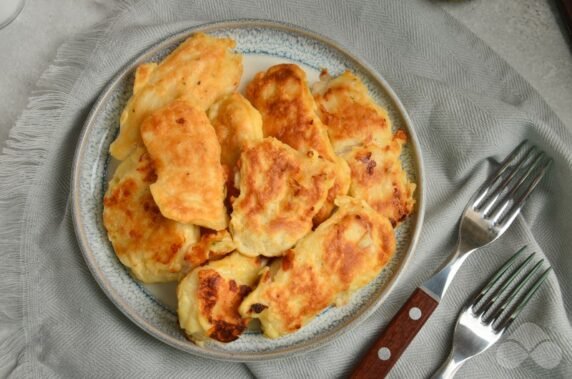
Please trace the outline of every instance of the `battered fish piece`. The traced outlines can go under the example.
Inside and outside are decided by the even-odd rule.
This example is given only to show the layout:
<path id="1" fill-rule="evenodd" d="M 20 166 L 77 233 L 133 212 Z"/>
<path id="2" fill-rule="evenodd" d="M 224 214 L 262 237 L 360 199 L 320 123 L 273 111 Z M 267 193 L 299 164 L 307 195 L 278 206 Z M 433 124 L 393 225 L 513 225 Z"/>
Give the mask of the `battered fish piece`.
<path id="1" fill-rule="evenodd" d="M 323 207 L 316 216 L 315 223 L 320 223 L 330 215 L 333 208 L 334 199 L 338 196 L 347 194 L 350 183 L 350 172 L 346 162 L 336 156 L 329 139 L 327 129 L 318 116 L 315 103 L 307 83 L 305 72 L 295 64 L 281 64 L 273 66 L 266 71 L 258 73 L 246 89 L 246 96 L 262 115 L 264 136 L 271 136 L 276 138 L 303 153 L 313 150 L 317 151 L 320 156 L 336 165 L 336 180 Z"/>
<path id="2" fill-rule="evenodd" d="M 365 200 L 376 210 L 391 220 L 395 226 L 412 212 L 415 203 L 413 195 L 416 186 L 408 180 L 406 173 L 403 171 L 399 157 L 403 145 L 407 139 L 405 132 L 400 130 L 394 136 L 387 111 L 375 103 L 369 95 L 366 87 L 360 79 L 348 71 L 333 79 L 324 71 L 319 82 L 314 85 L 313 92 L 321 118 L 327 126 L 329 135 L 336 153 L 342 155 L 351 168 L 351 180 L 350 195 Z"/>
<path id="3" fill-rule="evenodd" d="M 384 216 L 389 218 L 392 224 L 396 226 L 413 212 L 415 201 L 413 196 L 416 185 L 409 180 L 401 165 L 400 157 L 402 146 L 407 141 L 407 136 L 404 131 L 400 130 L 395 135 L 391 143 L 382 147 L 374 143 L 367 144 L 354 149 L 344 157 L 349 163 L 352 174 L 352 181 L 349 194 L 354 197 L 365 200 L 377 211 Z"/>
<path id="4" fill-rule="evenodd" d="M 242 56 L 231 51 L 237 45 L 231 38 L 217 38 L 201 33 L 196 33 L 186 40 L 160 63 L 149 63 L 141 65 L 136 71 L 133 94 L 122 113 L 120 120 L 120 131 L 118 137 L 110 146 L 110 152 L 113 157 L 119 160 L 125 159 L 136 146 L 141 144 L 140 133 L 141 122 L 151 113 L 177 99 L 183 99 L 191 101 L 202 110 L 207 110 L 215 100 L 224 95 L 235 91 L 238 85 L 243 71 Z"/>
<path id="5" fill-rule="evenodd" d="M 222 98 L 216 102 L 209 108 L 208 113 L 209 118 L 215 130 L 221 146 L 221 163 L 233 170 L 239 158 L 242 151 L 250 144 L 258 142 L 263 139 L 262 125 L 262 118 L 259 112 L 250 104 L 248 100 L 238 93 L 233 93 Z"/>
<path id="6" fill-rule="evenodd" d="M 133 275 L 138 279 L 146 283 L 157 283 L 174 281 L 178 280 L 184 267 L 184 256 L 199 239 L 199 228 L 193 225 L 177 223 L 162 216 L 152 197 L 149 186 L 155 179 L 155 172 L 150 158 L 144 148 L 140 147 L 118 166 L 110 183 L 104 198 L 103 222 L 116 254 L 122 264 L 128 267 Z"/>
<path id="7" fill-rule="evenodd" d="M 222 342 L 230 342 L 237 339 L 242 332 L 246 329 L 248 320 L 240 316 L 237 309 L 246 295 L 252 290 L 258 279 L 258 275 L 265 262 L 258 258 L 246 257 L 236 252 L 221 259 L 195 269 L 182 280 L 177 287 L 178 309 L 179 324 L 189 338 L 201 346 L 209 337 Z"/>
<path id="8" fill-rule="evenodd" d="M 282 258 L 274 262 L 270 268 L 263 269 L 259 284 L 246 298 L 240 306 L 239 311 L 244 318 L 252 317 L 260 320 L 264 334 L 271 338 L 277 338 L 296 331 L 307 324 L 328 306 L 345 304 L 353 293 L 366 285 L 377 276 L 393 256 L 396 246 L 393 228 L 388 220 L 372 209 L 366 202 L 348 197 L 336 198 L 338 210 L 312 233 L 304 238 Z"/>
<path id="9" fill-rule="evenodd" d="M 333 79 L 327 72 L 323 71 L 320 77 L 320 81 L 313 86 L 313 93 L 318 109 L 318 113 L 321 119 L 327 127 L 328 134 L 336 154 L 341 155 L 347 153 L 354 147 L 372 143 L 382 146 L 389 144 L 392 140 L 392 127 L 390 119 L 386 110 L 375 103 L 371 98 L 365 85 L 358 77 L 348 71 Z"/>
<path id="10" fill-rule="evenodd" d="M 228 217 L 224 203 L 225 197 L 225 176 L 220 161 L 221 149 L 214 130 L 204 111 L 189 102 L 178 100 L 156 111 L 145 119 L 141 127 L 142 139 L 154 163 L 157 174 L 157 181 L 150 186 L 151 193 L 161 212 L 165 217 L 179 222 L 198 225 L 215 230 L 225 229 L 228 224 Z"/>
<path id="11" fill-rule="evenodd" d="M 333 185 L 335 177 L 333 165 L 320 157 L 311 149 L 304 155 L 270 136 L 258 144 L 243 152 L 240 162 L 239 197 L 234 201 L 230 224 L 230 230 L 239 252 L 251 256 L 261 255 L 270 256 L 279 256 L 312 230 L 312 219 L 325 202 L 329 190 Z"/>

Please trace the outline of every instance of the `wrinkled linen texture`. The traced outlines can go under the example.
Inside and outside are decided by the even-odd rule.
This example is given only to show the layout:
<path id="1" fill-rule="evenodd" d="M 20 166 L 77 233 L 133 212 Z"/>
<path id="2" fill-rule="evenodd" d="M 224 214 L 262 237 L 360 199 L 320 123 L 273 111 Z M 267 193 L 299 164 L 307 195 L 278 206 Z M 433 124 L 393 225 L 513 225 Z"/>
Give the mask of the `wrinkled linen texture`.
<path id="1" fill-rule="evenodd" d="M 457 221 L 470 195 L 506 155 L 524 138 L 534 142 L 554 158 L 553 166 L 513 226 L 499 241 L 472 256 L 461 269 L 446 297 L 390 373 L 390 377 L 423 378 L 436 369 L 449 350 L 455 317 L 465 300 L 519 247 L 526 244 L 548 260 L 555 270 L 510 329 L 504 341 L 514 340 L 512 346 L 500 343 L 465 364 L 458 376 L 466 378 L 499 377 L 529 378 L 548 377 L 572 377 L 572 330 L 569 319 L 572 309 L 572 145 L 571 126 L 565 127 L 531 86 L 479 39 L 430 1 L 239 1 L 184 0 L 145 2 L 124 1 L 111 19 L 60 48 L 55 62 L 43 76 L 28 106 L 15 127 L 0 159 L 0 251 L 2 258 L 0 281 L 0 367 L 2 374 L 17 378 L 44 377 L 111 377 L 290 378 L 328 378 L 345 376 L 412 291 L 440 265 L 455 244 Z M 409 112 L 420 141 L 425 169 L 426 216 L 419 242 L 408 267 L 385 302 L 369 319 L 321 349 L 288 358 L 246 364 L 214 361 L 183 353 L 152 338 L 131 322 L 108 300 L 89 272 L 74 236 L 70 208 L 70 174 L 74 151 L 86 114 L 102 89 L 121 67 L 147 48 L 170 35 L 200 23 L 238 18 L 259 18 L 288 22 L 314 30 L 338 42 L 367 62 L 389 82 Z"/>

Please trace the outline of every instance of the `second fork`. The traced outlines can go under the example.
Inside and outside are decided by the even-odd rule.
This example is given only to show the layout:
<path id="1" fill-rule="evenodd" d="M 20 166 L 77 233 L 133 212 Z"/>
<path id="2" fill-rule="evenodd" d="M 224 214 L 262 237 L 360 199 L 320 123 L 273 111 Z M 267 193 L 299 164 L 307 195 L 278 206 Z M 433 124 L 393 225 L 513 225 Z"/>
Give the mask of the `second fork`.
<path id="1" fill-rule="evenodd" d="M 492 277 L 473 299 L 469 301 L 459 315 L 455 328 L 451 353 L 440 368 L 435 373 L 431 378 L 436 379 L 447 379 L 452 378 L 460 367 L 469 359 L 483 352 L 499 340 L 502 335 L 517 317 L 521 311 L 548 276 L 551 267 L 548 267 L 533 283 L 533 279 L 543 263 L 542 258 L 528 270 L 529 263 L 533 260 L 534 252 L 513 270 L 512 267 L 519 255 L 525 250 L 524 246 L 508 260 Z"/>

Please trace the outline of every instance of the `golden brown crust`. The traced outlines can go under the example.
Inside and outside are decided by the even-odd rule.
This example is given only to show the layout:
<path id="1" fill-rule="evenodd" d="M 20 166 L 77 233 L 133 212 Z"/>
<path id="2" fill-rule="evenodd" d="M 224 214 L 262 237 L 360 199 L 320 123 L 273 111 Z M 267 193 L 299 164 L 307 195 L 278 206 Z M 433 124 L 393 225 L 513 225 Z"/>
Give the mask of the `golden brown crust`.
<path id="1" fill-rule="evenodd" d="M 346 194 L 349 188 L 350 179 L 347 164 L 335 155 L 326 128 L 316 113 L 316 107 L 307 83 L 305 72 L 295 64 L 281 64 L 270 67 L 266 72 L 258 73 L 246 88 L 246 96 L 262 115 L 264 135 L 274 137 L 303 153 L 314 150 L 322 157 L 336 165 L 336 183 L 332 188 L 323 209 L 316 216 L 316 224 L 320 223 L 329 216 L 333 208 L 334 199 L 338 196 Z"/>
<path id="2" fill-rule="evenodd" d="M 246 96 L 262 115 L 263 121 L 264 135 L 274 137 L 298 150 L 304 153 L 312 149 L 316 151 L 323 157 L 329 160 L 334 160 L 334 154 L 325 129 L 314 110 L 315 108 L 313 99 L 306 82 L 306 73 L 295 64 L 280 64 L 270 68 L 265 72 L 258 73 L 246 89 Z"/>
<path id="3" fill-rule="evenodd" d="M 350 189 L 350 195 L 368 202 L 372 207 L 383 215 L 389 218 L 393 225 L 397 225 L 413 212 L 415 201 L 413 196 L 416 185 L 409 181 L 401 165 L 400 157 L 401 149 L 407 138 L 405 132 L 399 130 L 390 144 L 382 147 L 375 144 L 369 144 L 355 148 L 344 157 L 349 163 L 352 174 L 352 183 Z"/>
<path id="4" fill-rule="evenodd" d="M 251 290 L 249 286 L 239 285 L 232 279 L 226 280 L 214 270 L 206 269 L 198 271 L 199 284 L 197 298 L 200 311 L 213 326 L 205 333 L 210 337 L 222 342 L 230 342 L 236 339 L 246 328 L 247 324 L 247 320 L 243 319 L 238 312 L 239 305 Z"/>
<path id="5" fill-rule="evenodd" d="M 340 157 L 337 157 L 334 163 L 335 167 L 335 180 L 333 185 L 328 192 L 324 205 L 320 208 L 319 212 L 314 216 L 313 221 L 314 225 L 317 226 L 327 219 L 331 214 L 335 207 L 335 199 L 340 196 L 347 195 L 351 184 L 351 171 L 347 162 Z"/>
<path id="6" fill-rule="evenodd" d="M 233 202 L 233 212 L 231 216 L 230 229 L 238 250 L 242 253 L 252 256 L 258 255 L 273 256 L 280 255 L 310 231 L 312 227 L 312 219 L 323 205 L 329 190 L 334 182 L 334 171 L 331 163 L 320 158 L 310 150 L 306 155 L 301 153 L 273 138 L 270 137 L 243 152 L 240 163 L 240 196 Z"/>
<path id="7" fill-rule="evenodd" d="M 238 93 L 233 93 L 223 97 L 212 105 L 208 111 L 209 118 L 215 130 L 221 146 L 221 163 L 233 170 L 239 158 L 242 151 L 251 144 L 261 141 L 263 137 L 262 126 L 262 119 L 260 113 L 250 104 L 248 100 Z"/>
<path id="8" fill-rule="evenodd" d="M 259 272 L 265 263 L 259 259 L 244 256 L 235 252 L 221 259 L 196 268 L 181 281 L 177 288 L 179 324 L 191 340 L 200 343 L 208 338 L 212 338 L 222 342 L 229 342 L 235 340 L 246 328 L 249 320 L 241 316 L 238 311 L 238 307 L 257 282 Z"/>
<path id="9" fill-rule="evenodd" d="M 344 304 L 350 295 L 373 280 L 386 265 L 394 254 L 396 245 L 393 229 L 388 219 L 382 216 L 362 201 L 348 197 L 337 198 L 338 210 L 312 233 L 305 237 L 283 258 L 264 270 L 258 285 L 252 293 L 244 300 L 239 309 L 242 316 L 260 319 L 263 330 L 268 337 L 275 338 L 294 332 L 309 322 L 324 309 L 333 304 Z"/>
<path id="10" fill-rule="evenodd" d="M 313 88 L 313 93 L 318 109 L 318 113 L 321 119 L 327 127 L 328 133 L 336 154 L 344 154 L 356 146 L 373 143 L 383 146 L 391 142 L 392 138 L 392 127 L 387 111 L 375 103 L 369 95 L 366 87 L 359 78 L 347 71 L 335 78 L 330 77 L 326 71 L 322 73 L 320 82 L 316 83 Z"/>
<path id="11" fill-rule="evenodd" d="M 125 159 L 134 148 L 141 143 L 139 130 L 141 122 L 151 113 L 177 99 L 183 99 L 191 101 L 200 109 L 205 110 L 217 99 L 221 96 L 232 92 L 236 89 L 242 74 L 242 56 L 232 53 L 231 49 L 235 47 L 235 43 L 232 39 L 211 37 L 202 33 L 192 35 L 162 61 L 158 64 L 144 64 L 137 69 L 134 86 L 134 92 L 122 113 L 120 121 L 120 132 L 117 138 L 110 146 L 110 152 L 113 157 L 120 160 Z"/>
<path id="12" fill-rule="evenodd" d="M 157 63 L 151 62 L 153 63 L 145 63 L 140 65 L 136 68 L 134 81 L 133 88 L 133 95 L 137 94 L 140 90 L 146 86 L 149 81 L 151 74 L 157 67 Z"/>
<path id="13" fill-rule="evenodd" d="M 141 130 L 143 140 L 155 165 L 158 178 L 150 187 L 154 199 L 164 216 L 176 221 L 198 225 L 216 230 L 221 230 L 227 228 L 228 218 L 224 204 L 225 194 L 225 181 L 224 172 L 220 162 L 220 146 L 214 130 L 210 124 L 205 112 L 188 102 L 178 100 L 154 112 L 142 123 Z"/>
<path id="14" fill-rule="evenodd" d="M 193 225 L 184 225 L 168 219 L 162 216 L 152 197 L 149 186 L 155 179 L 155 171 L 150 158 L 143 148 L 139 148 L 126 160 L 118 167 L 110 183 L 104 198 L 103 221 L 109 238 L 120 261 L 141 281 L 149 283 L 174 281 L 178 279 L 183 268 L 183 256 L 198 238 L 199 234 L 198 228 Z"/>
<path id="15" fill-rule="evenodd" d="M 401 147 L 407 140 L 406 132 L 399 130 L 393 136 L 390 120 L 386 110 L 375 103 L 368 93 L 366 86 L 353 74 L 347 71 L 334 79 L 323 71 L 320 82 L 314 85 L 313 92 L 319 111 L 320 117 L 328 127 L 328 132 L 336 153 L 341 154 L 351 168 L 351 183 L 349 195 L 365 200 L 376 210 L 390 219 L 393 225 L 397 225 L 413 211 L 414 203 L 413 193 L 416 185 L 411 183 L 402 168 L 400 159 Z"/>
<path id="16" fill-rule="evenodd" d="M 235 250 L 235 245 L 228 230 L 216 231 L 208 229 L 203 229 L 201 232 L 201 236 L 199 242 L 195 244 L 185 256 L 184 258 L 190 267 L 195 267 L 200 265 L 211 259 L 217 259 Z"/>

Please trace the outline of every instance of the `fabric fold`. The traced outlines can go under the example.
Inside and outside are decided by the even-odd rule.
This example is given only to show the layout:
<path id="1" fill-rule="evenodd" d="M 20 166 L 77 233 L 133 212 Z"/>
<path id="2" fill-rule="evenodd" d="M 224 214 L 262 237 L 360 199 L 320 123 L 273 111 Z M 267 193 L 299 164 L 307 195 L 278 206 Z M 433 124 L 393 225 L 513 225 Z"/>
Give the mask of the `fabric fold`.
<path id="1" fill-rule="evenodd" d="M 0 257 L 2 264 L 0 279 L 0 320 L 2 341 L 0 343 L 0 377 L 14 370 L 29 339 L 25 326 L 26 294 L 28 277 L 25 247 L 23 238 L 26 228 L 30 190 L 37 184 L 37 174 L 43 167 L 51 146 L 49 141 L 58 125 L 57 118 L 66 108 L 70 100 L 69 95 L 88 62 L 91 53 L 110 25 L 106 22 L 79 36 L 59 48 L 54 61 L 41 76 L 25 110 L 11 131 L 1 156 L 0 170 Z M 118 10 L 122 12 L 128 3 L 120 6 Z"/>

